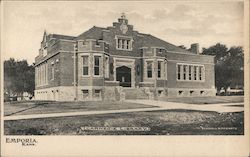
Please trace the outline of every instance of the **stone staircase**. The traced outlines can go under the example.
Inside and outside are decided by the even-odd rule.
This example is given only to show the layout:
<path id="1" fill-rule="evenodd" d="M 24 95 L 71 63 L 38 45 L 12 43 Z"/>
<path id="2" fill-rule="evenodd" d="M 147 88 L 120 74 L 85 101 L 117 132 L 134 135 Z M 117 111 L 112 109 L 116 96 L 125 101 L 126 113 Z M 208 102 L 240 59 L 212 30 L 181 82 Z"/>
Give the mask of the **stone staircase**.
<path id="1" fill-rule="evenodd" d="M 144 93 L 146 92 L 142 89 L 138 88 L 123 88 L 123 92 L 125 93 L 125 99 L 147 99 L 149 98 L 147 93 Z"/>

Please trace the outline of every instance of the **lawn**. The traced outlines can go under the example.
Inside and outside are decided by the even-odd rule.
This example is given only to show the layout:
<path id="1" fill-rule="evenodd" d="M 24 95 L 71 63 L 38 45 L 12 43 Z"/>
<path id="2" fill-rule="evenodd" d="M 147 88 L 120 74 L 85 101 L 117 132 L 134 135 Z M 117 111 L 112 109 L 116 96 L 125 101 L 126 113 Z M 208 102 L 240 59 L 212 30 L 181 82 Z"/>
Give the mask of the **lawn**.
<path id="1" fill-rule="evenodd" d="M 226 103 L 237 103 L 244 102 L 244 96 L 215 96 L 211 97 L 185 97 L 169 98 L 160 98 L 159 100 L 163 101 L 176 102 L 182 103 L 195 104 L 209 104 Z"/>
<path id="2" fill-rule="evenodd" d="M 100 101 L 80 102 L 62 102 L 42 101 L 25 101 L 23 102 L 17 102 L 5 103 L 4 106 L 4 114 L 5 116 L 10 115 L 20 115 L 35 114 L 54 113 L 84 111 L 92 111 L 111 110 L 130 109 L 139 108 L 143 108 L 156 107 L 154 106 L 146 105 L 133 103 L 123 102 L 119 102 L 109 101 L 111 102 L 104 101 Z"/>
<path id="3" fill-rule="evenodd" d="M 215 112 L 208 112 L 184 110 L 170 110 L 166 111 L 158 111 L 144 112 L 111 114 L 68 117 L 33 119 L 26 120 L 8 121 L 4 121 L 4 134 L 7 135 L 243 135 L 244 117 L 244 112 L 222 114 Z M 85 126 L 92 127 L 147 127 L 151 129 L 148 131 L 108 131 L 104 130 L 92 131 L 87 131 L 80 128 Z"/>

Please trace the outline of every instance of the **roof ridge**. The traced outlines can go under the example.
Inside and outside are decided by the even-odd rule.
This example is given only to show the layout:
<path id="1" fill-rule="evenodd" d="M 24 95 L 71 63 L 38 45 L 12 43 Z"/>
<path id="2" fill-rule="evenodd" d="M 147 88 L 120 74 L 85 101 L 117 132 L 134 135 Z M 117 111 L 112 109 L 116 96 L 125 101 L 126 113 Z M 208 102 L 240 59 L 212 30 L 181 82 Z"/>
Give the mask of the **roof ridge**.
<path id="1" fill-rule="evenodd" d="M 106 29 L 108 28 L 96 26 L 91 27 L 93 28 L 94 27 L 102 29 Z"/>
<path id="2" fill-rule="evenodd" d="M 53 36 L 54 35 L 63 36 L 72 37 L 76 37 L 74 36 L 61 34 L 57 34 L 53 33 L 48 35 L 52 35 Z"/>

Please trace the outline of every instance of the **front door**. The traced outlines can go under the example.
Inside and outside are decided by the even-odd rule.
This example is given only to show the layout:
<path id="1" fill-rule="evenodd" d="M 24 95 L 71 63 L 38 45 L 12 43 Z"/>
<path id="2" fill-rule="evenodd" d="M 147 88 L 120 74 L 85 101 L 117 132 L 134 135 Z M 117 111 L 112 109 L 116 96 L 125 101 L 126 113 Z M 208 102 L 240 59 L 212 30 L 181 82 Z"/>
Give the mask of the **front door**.
<path id="1" fill-rule="evenodd" d="M 116 78 L 118 82 L 119 80 L 119 85 L 123 87 L 131 87 L 131 68 L 125 66 L 121 66 L 121 67 L 116 68 Z"/>

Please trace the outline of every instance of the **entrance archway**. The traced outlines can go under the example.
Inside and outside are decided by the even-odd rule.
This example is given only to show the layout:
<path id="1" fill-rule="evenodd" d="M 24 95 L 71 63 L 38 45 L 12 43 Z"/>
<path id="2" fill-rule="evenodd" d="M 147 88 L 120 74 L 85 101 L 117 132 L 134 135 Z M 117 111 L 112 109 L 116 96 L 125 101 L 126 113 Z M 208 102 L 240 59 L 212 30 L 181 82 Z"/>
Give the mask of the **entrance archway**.
<path id="1" fill-rule="evenodd" d="M 131 87 L 131 68 L 130 68 L 126 66 L 120 66 L 122 67 L 117 67 L 116 70 L 116 80 L 119 81 L 119 85 L 123 87 Z"/>

